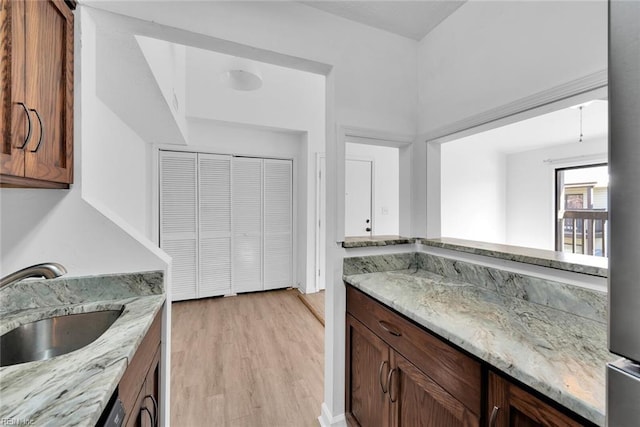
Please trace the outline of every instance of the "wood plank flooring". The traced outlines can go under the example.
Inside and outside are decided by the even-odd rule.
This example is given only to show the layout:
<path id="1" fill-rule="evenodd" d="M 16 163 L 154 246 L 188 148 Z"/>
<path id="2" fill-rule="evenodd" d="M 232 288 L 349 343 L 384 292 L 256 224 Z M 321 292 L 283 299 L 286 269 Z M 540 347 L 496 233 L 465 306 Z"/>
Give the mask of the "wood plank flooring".
<path id="1" fill-rule="evenodd" d="M 299 427 L 316 426 L 322 401 L 323 383 L 323 327 L 297 297 L 298 290 L 281 290 L 228 297 L 173 303 L 172 318 L 171 425 L 193 427 L 205 426 L 254 427 Z"/>
<path id="2" fill-rule="evenodd" d="M 324 326 L 325 322 L 324 317 L 325 307 L 325 303 L 324 290 L 318 292 L 306 294 L 298 293 L 298 296 L 305 305 L 320 322 Z"/>

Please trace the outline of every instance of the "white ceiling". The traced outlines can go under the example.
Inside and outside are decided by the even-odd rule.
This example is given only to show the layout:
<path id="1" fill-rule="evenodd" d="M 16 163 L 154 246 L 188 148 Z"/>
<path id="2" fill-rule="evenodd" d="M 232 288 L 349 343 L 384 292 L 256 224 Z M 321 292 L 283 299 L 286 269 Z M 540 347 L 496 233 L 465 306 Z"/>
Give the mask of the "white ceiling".
<path id="1" fill-rule="evenodd" d="M 466 0 L 461 1 L 453 0 L 419 0 L 407 1 L 403 0 L 381 1 L 361 0 L 357 1 L 300 1 L 305 5 L 366 25 L 419 41 L 447 17 L 464 4 Z"/>
<path id="2" fill-rule="evenodd" d="M 576 108 L 567 108 L 466 137 L 450 142 L 454 144 L 480 144 L 487 149 L 509 154 L 541 148 L 549 146 L 565 144 L 579 141 L 580 131 L 580 111 Z M 607 138 L 608 130 L 608 117 L 607 110 L 608 102 L 604 100 L 594 100 L 591 104 L 583 108 L 582 132 L 584 142 Z"/>

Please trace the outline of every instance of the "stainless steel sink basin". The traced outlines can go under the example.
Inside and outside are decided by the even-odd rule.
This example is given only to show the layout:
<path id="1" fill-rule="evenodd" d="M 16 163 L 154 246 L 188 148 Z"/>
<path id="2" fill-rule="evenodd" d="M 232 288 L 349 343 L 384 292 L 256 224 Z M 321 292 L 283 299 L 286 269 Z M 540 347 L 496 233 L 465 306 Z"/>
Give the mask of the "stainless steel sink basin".
<path id="1" fill-rule="evenodd" d="M 39 360 L 43 360 L 68 353 L 81 348 L 91 343 L 101 336 L 115 321 L 121 314 L 123 310 L 107 310 L 59 316 L 36 321 L 22 325 L 0 336 L 0 366 L 7 366 Z"/>

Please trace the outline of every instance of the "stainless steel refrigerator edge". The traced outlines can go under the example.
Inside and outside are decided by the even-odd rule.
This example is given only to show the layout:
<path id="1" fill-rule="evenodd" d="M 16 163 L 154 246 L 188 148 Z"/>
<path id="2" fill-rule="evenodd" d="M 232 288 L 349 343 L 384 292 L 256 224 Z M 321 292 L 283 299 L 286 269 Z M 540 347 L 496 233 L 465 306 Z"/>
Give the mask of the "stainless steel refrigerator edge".
<path id="1" fill-rule="evenodd" d="M 609 350 L 625 358 L 607 366 L 607 425 L 611 427 L 640 426 L 640 0 L 609 0 L 609 122 L 610 224 L 609 293 Z"/>

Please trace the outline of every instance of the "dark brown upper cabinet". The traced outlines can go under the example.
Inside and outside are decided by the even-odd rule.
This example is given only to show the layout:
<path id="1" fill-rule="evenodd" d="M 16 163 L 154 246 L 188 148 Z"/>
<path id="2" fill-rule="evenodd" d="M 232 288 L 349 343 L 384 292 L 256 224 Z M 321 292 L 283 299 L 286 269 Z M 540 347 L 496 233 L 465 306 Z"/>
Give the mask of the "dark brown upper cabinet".
<path id="1" fill-rule="evenodd" d="M 2 143 L 0 149 L 0 187 L 49 188 L 68 188 L 73 180 L 73 105 L 74 15 L 68 4 L 61 0 L 0 0 L 0 51 L 1 55 L 0 78 L 0 126 L 2 133 Z"/>

